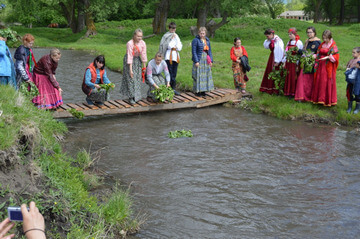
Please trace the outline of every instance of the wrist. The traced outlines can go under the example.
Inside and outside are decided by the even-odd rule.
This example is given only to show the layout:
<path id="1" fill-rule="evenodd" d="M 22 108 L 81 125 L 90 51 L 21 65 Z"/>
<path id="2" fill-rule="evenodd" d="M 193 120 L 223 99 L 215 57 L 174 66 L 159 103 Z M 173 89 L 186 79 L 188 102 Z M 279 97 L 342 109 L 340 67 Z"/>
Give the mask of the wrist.
<path id="1" fill-rule="evenodd" d="M 46 239 L 45 231 L 41 229 L 33 228 L 35 229 L 30 229 L 24 232 L 24 236 L 25 235 L 27 239 Z"/>

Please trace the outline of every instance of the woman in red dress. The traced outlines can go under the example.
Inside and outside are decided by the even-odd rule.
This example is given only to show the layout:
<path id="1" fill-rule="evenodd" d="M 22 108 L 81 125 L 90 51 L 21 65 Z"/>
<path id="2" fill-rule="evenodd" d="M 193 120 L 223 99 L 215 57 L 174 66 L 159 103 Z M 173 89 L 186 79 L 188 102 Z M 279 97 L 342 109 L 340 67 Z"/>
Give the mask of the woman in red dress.
<path id="1" fill-rule="evenodd" d="M 230 52 L 230 57 L 232 61 L 232 66 L 234 82 L 234 85 L 237 90 L 244 94 L 246 93 L 246 83 L 248 79 L 246 75 L 246 70 L 243 69 L 243 65 L 241 61 L 241 58 L 245 56 L 247 58 L 249 57 L 248 56 L 247 52 L 243 46 L 241 44 L 241 39 L 237 36 L 234 40 L 234 45 L 231 49 Z"/>
<path id="2" fill-rule="evenodd" d="M 325 30 L 322 35 L 323 41 L 320 45 L 317 52 L 316 59 L 315 68 L 314 83 L 312 95 L 311 100 L 314 104 L 321 104 L 325 106 L 332 106 L 337 104 L 336 78 L 336 72 L 339 62 L 339 56 L 338 49 L 335 42 L 332 38 L 332 34 L 330 30 Z"/>
<path id="3" fill-rule="evenodd" d="M 261 92 L 265 92 L 271 94 L 278 94 L 278 90 L 276 88 L 273 80 L 268 78 L 269 73 L 272 72 L 273 69 L 278 70 L 283 58 L 284 54 L 284 45 L 282 40 L 279 36 L 275 35 L 275 31 L 271 29 L 267 29 L 264 33 L 267 39 L 265 40 L 263 45 L 265 49 L 270 49 L 271 53 L 270 54 L 264 74 L 260 89 L 258 90 Z"/>

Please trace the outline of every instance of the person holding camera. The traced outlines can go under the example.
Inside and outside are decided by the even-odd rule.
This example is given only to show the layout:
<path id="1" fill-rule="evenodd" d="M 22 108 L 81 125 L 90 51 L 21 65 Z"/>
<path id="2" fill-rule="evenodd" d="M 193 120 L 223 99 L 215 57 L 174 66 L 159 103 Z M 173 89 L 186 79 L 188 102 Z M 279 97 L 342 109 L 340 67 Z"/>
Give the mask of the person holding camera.
<path id="1" fill-rule="evenodd" d="M 21 207 L 21 211 L 23 218 L 23 228 L 24 234 L 27 239 L 46 239 L 45 228 L 45 224 L 44 219 L 38 208 L 36 207 L 35 202 L 31 201 L 29 207 L 29 211 L 27 208 L 26 204 L 22 204 Z M 4 219 L 0 224 L 0 239 L 9 239 L 14 238 L 15 234 L 6 235 L 15 224 L 11 222 L 9 218 Z"/>

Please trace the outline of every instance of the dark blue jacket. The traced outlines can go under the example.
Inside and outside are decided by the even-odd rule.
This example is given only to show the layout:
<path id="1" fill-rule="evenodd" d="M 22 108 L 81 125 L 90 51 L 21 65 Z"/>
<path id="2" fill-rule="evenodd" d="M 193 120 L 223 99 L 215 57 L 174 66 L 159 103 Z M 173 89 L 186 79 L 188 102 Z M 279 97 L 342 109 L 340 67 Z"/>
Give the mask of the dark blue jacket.
<path id="1" fill-rule="evenodd" d="M 195 63 L 200 62 L 200 61 L 204 46 L 203 42 L 201 40 L 199 35 L 198 35 L 193 39 L 192 44 L 192 61 Z M 211 62 L 213 62 L 213 58 L 211 48 L 210 41 L 208 37 L 206 37 L 206 41 L 209 48 L 208 54 L 210 57 L 211 58 Z"/>

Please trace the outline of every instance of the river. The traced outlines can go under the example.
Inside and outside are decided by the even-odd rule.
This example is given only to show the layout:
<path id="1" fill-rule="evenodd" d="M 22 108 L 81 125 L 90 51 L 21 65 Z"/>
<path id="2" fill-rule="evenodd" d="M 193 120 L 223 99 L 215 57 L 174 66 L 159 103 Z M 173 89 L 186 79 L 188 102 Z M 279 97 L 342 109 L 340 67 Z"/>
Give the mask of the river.
<path id="1" fill-rule="evenodd" d="M 70 131 L 65 140 L 64 147 L 70 154 L 74 154 L 80 149 L 84 148 L 93 152 L 102 149 L 101 157 L 97 166 L 126 185 L 130 185 L 136 213 L 147 215 L 147 220 L 135 238 L 360 238 L 360 188 L 359 133 L 352 129 L 281 120 L 259 114 L 255 114 L 239 109 L 215 106 L 208 108 L 102 117 L 66 121 Z M 87 53 L 76 51 L 63 51 L 63 55 L 57 71 L 57 78 L 64 91 L 64 102 L 85 100 L 80 88 L 85 68 L 95 57 Z M 171 139 L 167 137 L 168 132 L 181 129 L 192 130 L 194 137 L 188 138 Z M 115 82 L 121 79 L 121 74 L 108 71 L 109 79 Z M 47 52 L 47 49 L 35 49 L 35 52 Z M 118 97 L 114 91 L 113 98 Z"/>

